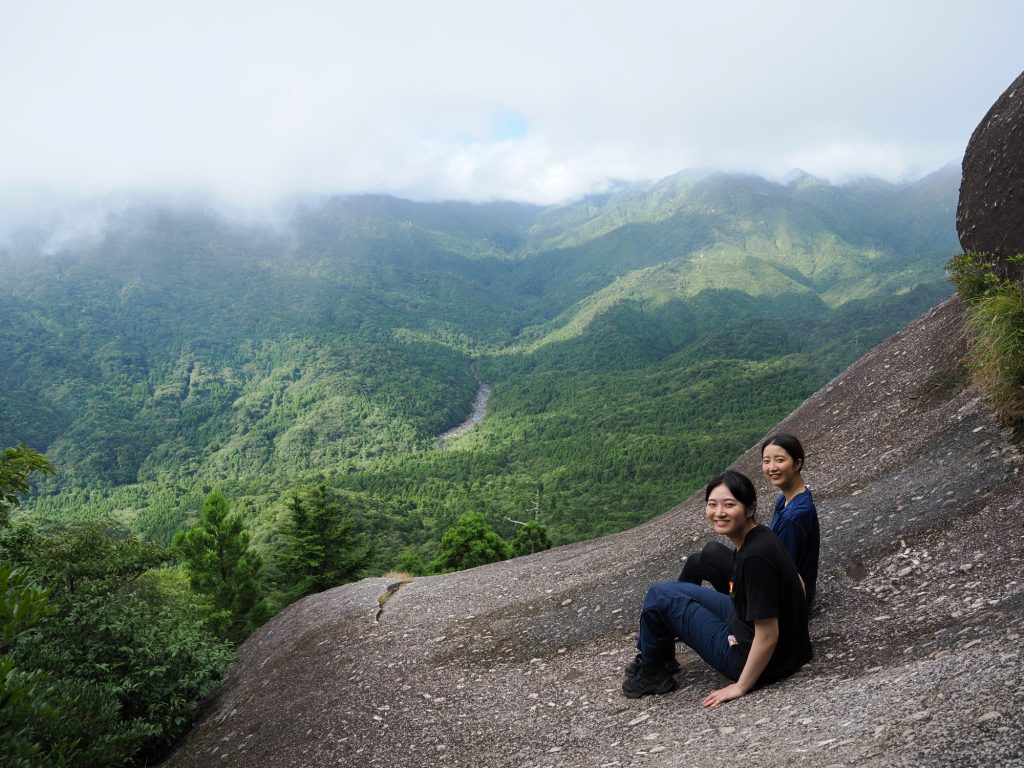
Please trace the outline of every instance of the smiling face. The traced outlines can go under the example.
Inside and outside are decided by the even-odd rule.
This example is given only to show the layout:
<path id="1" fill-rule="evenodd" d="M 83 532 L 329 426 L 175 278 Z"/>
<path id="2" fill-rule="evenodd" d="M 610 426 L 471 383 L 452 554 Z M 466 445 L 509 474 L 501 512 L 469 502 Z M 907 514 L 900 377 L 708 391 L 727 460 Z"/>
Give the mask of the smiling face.
<path id="1" fill-rule="evenodd" d="M 764 447 L 762 455 L 762 471 L 769 482 L 783 492 L 799 484 L 800 470 L 803 461 L 796 462 L 788 452 L 780 446 L 772 444 Z"/>
<path id="2" fill-rule="evenodd" d="M 735 542 L 741 541 L 749 529 L 754 526 L 754 509 L 750 509 L 737 499 L 731 490 L 723 483 L 713 488 L 707 496 L 706 503 L 706 515 L 715 533 L 726 536 Z"/>

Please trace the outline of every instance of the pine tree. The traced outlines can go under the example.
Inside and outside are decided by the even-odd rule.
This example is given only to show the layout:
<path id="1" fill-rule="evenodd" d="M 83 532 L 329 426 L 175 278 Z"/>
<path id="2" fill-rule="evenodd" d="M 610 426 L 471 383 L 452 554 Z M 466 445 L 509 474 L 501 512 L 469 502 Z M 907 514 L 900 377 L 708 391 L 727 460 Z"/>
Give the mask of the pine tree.
<path id="1" fill-rule="evenodd" d="M 284 548 L 279 560 L 283 585 L 292 600 L 354 580 L 371 559 L 372 550 L 364 534 L 356 532 L 355 523 L 345 509 L 341 498 L 329 492 L 325 483 L 303 492 L 294 492 L 287 499 L 290 517 L 284 531 Z"/>
<path id="2" fill-rule="evenodd" d="M 266 617 L 259 580 L 262 564 L 259 555 L 249 547 L 249 536 L 245 529 L 240 513 L 229 514 L 227 500 L 218 489 L 205 496 L 199 525 L 175 536 L 174 544 L 190 572 L 190 583 L 194 590 L 207 596 L 226 621 L 225 635 L 240 642 Z"/>
<path id="3" fill-rule="evenodd" d="M 441 553 L 431 564 L 432 569 L 438 572 L 445 571 L 460 570 L 507 559 L 511 556 L 512 551 L 508 543 L 490 527 L 481 513 L 471 511 L 461 516 L 456 523 L 443 534 L 440 545 Z"/>

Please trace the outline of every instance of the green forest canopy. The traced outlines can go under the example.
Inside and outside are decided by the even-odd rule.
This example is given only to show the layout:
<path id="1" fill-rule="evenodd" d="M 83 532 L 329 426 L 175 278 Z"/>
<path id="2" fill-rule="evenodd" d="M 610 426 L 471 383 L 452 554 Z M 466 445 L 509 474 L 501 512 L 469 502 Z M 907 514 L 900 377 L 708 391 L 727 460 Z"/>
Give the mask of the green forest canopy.
<path id="1" fill-rule="evenodd" d="M 662 512 L 699 486 L 844 367 L 951 291 L 942 268 L 957 246 L 953 214 L 959 175 L 947 169 L 909 186 L 870 181 L 838 188 L 807 176 L 782 186 L 755 177 L 686 174 L 562 206 L 426 204 L 373 196 L 334 199 L 298 210 L 284 229 L 231 224 L 207 212 L 136 207 L 112 219 L 102 239 L 46 255 L 30 234 L 0 255 L 6 276 L 0 295 L 0 446 L 24 442 L 47 455 L 59 472 L 23 505 L 29 516 L 58 525 L 105 516 L 161 542 L 196 522 L 207 494 L 217 487 L 244 516 L 258 546 L 270 549 L 291 488 L 325 484 L 346 497 L 348 510 L 374 546 L 372 569 L 384 570 L 409 551 L 427 562 L 437 557 L 441 535 L 466 513 L 479 513 L 508 540 L 537 500 L 536 515 L 556 544 L 621 530 Z M 438 450 L 435 437 L 467 416 L 480 375 L 492 387 L 487 419 Z"/>

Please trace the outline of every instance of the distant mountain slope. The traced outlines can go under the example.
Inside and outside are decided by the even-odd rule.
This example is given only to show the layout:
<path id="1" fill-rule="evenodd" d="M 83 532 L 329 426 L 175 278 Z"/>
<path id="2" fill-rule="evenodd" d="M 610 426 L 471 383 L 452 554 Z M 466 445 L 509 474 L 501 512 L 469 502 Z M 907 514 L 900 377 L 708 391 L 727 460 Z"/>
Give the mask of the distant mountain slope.
<path id="1" fill-rule="evenodd" d="M 368 532 L 385 540 L 378 566 L 409 546 L 426 558 L 442 532 L 463 511 L 483 511 L 500 530 L 544 489 L 544 522 L 560 542 L 620 529 L 657 513 L 861 353 L 951 291 L 942 268 L 957 246 L 951 211 L 957 183 L 945 170 L 913 185 L 896 186 L 870 181 L 838 188 L 805 177 L 785 186 L 754 177 L 692 172 L 559 207 L 417 203 L 380 196 L 341 198 L 308 205 L 274 228 L 230 223 L 207 211 L 136 206 L 111 219 L 102 239 L 46 255 L 27 240 L 0 255 L 6 279 L 0 287 L 0 444 L 25 441 L 53 458 L 61 473 L 27 507 L 32 514 L 59 521 L 108 514 L 147 534 L 166 538 L 193 514 L 206 491 L 218 485 L 243 506 L 258 529 L 276 516 L 287 488 L 322 479 L 366 496 L 382 517 L 363 521 Z M 492 389 L 488 419 L 439 453 L 433 438 L 465 417 L 477 387 L 471 360 Z"/>
<path id="2" fill-rule="evenodd" d="M 873 181 L 839 188 L 805 177 L 784 187 L 758 178 L 719 174 L 675 176 L 648 188 L 627 190 L 598 201 L 585 201 L 560 214 L 569 229 L 560 237 L 574 246 L 534 256 L 524 278 L 536 287 L 539 274 L 561 278 L 549 284 L 567 310 L 534 333 L 558 339 L 575 333 L 603 309 L 620 300 L 663 303 L 671 298 L 689 298 L 703 290 L 738 290 L 754 296 L 812 293 L 833 308 L 854 299 L 894 294 L 937 279 L 942 266 L 956 248 L 953 220 L 958 175 L 948 167 L 914 184 L 901 187 Z M 803 309 L 818 310 L 813 301 Z"/>

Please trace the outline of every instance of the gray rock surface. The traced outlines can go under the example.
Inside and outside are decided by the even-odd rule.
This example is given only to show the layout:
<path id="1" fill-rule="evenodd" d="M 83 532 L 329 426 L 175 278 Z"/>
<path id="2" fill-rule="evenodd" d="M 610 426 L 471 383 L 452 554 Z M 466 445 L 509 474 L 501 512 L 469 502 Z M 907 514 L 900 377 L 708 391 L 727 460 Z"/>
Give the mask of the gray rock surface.
<path id="1" fill-rule="evenodd" d="M 1004 256 L 1024 253 L 1024 73 L 1022 73 L 998 99 L 973 132 L 962 163 L 963 175 L 957 212 L 957 229 L 964 251 L 978 251 Z M 1024 276 L 1024 272 L 1019 265 L 1012 272 L 1018 277 Z"/>
<path id="2" fill-rule="evenodd" d="M 276 617 L 245 643 L 237 666 L 197 727 L 167 763 L 172 768 L 279 766 L 596 766 L 929 766 L 1024 765 L 1024 523 L 1024 459 L 962 370 L 961 305 L 952 298 L 892 337 L 808 400 L 778 427 L 800 434 L 809 455 L 805 475 L 817 498 L 823 538 L 819 596 L 811 627 L 817 657 L 796 676 L 713 710 L 702 710 L 699 701 L 726 681 L 680 645 L 679 689 L 672 694 L 629 701 L 620 694 L 623 665 L 632 658 L 639 606 L 649 583 L 677 576 L 683 556 L 708 538 L 699 494 L 655 520 L 624 533 L 451 575 L 417 579 L 399 588 L 381 610 L 378 601 L 392 582 L 376 577 L 303 599 Z M 754 446 L 734 465 L 760 482 L 763 508 L 772 500 Z"/>

